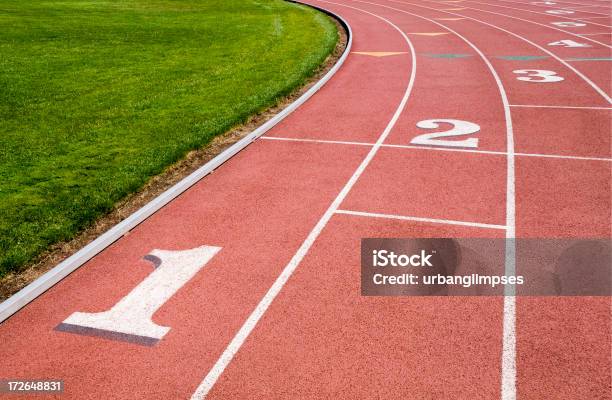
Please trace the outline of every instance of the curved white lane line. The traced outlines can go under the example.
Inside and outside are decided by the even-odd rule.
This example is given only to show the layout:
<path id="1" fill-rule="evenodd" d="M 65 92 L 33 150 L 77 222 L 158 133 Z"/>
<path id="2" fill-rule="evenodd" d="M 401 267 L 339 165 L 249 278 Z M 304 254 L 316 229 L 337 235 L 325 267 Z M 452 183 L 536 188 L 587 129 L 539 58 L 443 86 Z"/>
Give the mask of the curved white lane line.
<path id="1" fill-rule="evenodd" d="M 81 249 L 54 267 L 0 304 L 0 323 L 8 318 L 91 259 L 180 195 L 235 155 L 273 127 L 304 103 L 324 85 L 339 69 L 346 59 L 350 51 L 350 37 L 349 42 L 341 57 L 329 71 L 307 91 L 272 118 L 189 175 L 136 211 L 118 224 L 114 226 Z"/>
<path id="2" fill-rule="evenodd" d="M 558 31 L 562 32 L 566 34 L 578 37 L 609 48 L 612 48 L 612 45 L 606 44 L 602 42 L 589 38 L 583 37 L 582 35 L 542 23 L 537 22 L 509 15 L 481 9 L 462 5 L 462 8 L 470 9 L 476 11 L 484 12 L 508 18 L 514 19 L 533 24 L 541 26 Z M 476 1 L 468 0 L 467 2 L 487 5 L 491 5 L 488 3 L 484 3 Z M 437 2 L 434 0 L 425 0 L 431 2 Z"/>
<path id="3" fill-rule="evenodd" d="M 412 60 L 412 66 L 408 84 L 401 100 L 394 114 L 374 145 L 326 211 L 311 231 L 287 265 L 244 323 L 200 384 L 192 396 L 192 400 L 199 400 L 205 398 L 257 324 L 293 273 L 297 268 L 340 205 L 373 158 L 395 125 L 405 106 L 414 85 L 416 70 L 416 56 L 414 48 L 410 40 L 403 31 L 390 21 L 376 14 L 355 7 L 324 0 L 320 0 L 323 2 L 353 9 L 373 16 L 387 23 L 401 34 L 410 49 Z"/>
<path id="4" fill-rule="evenodd" d="M 575 73 L 588 84 L 609 103 L 612 104 L 612 98 L 597 85 L 573 66 L 550 51 L 522 36 L 490 23 L 471 17 L 451 11 L 447 11 L 412 3 L 406 1 L 392 0 L 385 0 L 387 1 L 412 6 L 423 8 L 430 10 L 437 11 L 471 20 L 504 32 L 517 38 L 539 49 L 558 61 Z"/>
<path id="5" fill-rule="evenodd" d="M 400 9 L 377 3 L 370 2 L 363 0 L 352 0 L 362 3 L 367 3 L 405 13 L 431 22 L 453 33 L 471 47 L 481 58 L 488 68 L 495 80 L 503 103 L 506 127 L 507 153 L 506 207 L 506 236 L 505 275 L 515 275 L 516 269 L 515 260 L 515 150 L 513 128 L 510 107 L 506 92 L 500 77 L 489 60 L 480 49 L 463 36 L 440 22 Z M 514 291 L 506 287 L 504 300 L 501 365 L 501 400 L 516 400 L 516 319 Z"/>

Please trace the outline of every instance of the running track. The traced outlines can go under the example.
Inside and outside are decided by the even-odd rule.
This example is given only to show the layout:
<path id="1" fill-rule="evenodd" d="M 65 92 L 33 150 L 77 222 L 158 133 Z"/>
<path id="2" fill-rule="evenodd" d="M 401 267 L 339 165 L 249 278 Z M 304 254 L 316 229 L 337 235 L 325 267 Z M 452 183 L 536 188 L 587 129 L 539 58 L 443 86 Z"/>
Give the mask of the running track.
<path id="1" fill-rule="evenodd" d="M 0 325 L 0 369 L 3 378 L 52 378 L 65 380 L 63 399 L 181 399 L 297 399 L 328 398 L 351 399 L 611 399 L 610 297 L 360 297 L 359 246 L 363 237 L 611 237 L 610 4 L 599 0 L 535 2 L 524 0 L 461 1 L 409 0 L 312 0 L 312 4 L 342 16 L 353 29 L 353 46 L 345 64 L 319 92 L 269 132 Z M 158 297 L 166 289 L 172 294 L 151 311 L 153 324 L 169 328 L 156 343 L 75 331 L 73 313 L 106 312 L 139 286 L 142 296 Z M 478 132 L 449 140 L 479 139 L 476 148 L 411 144 L 416 136 L 436 131 L 416 127 L 421 120 L 455 119 L 479 125 Z M 210 259 L 176 288 L 148 290 L 141 284 L 152 276 L 153 264 L 205 245 L 199 254 L 179 255 L 181 262 Z"/>

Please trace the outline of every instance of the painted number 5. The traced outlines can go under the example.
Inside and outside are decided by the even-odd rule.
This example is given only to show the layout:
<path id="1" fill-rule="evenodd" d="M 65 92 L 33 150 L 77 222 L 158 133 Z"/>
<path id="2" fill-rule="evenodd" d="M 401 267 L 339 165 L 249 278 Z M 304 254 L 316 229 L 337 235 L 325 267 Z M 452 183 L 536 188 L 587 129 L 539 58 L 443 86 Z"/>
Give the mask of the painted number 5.
<path id="1" fill-rule="evenodd" d="M 431 119 L 429 120 L 424 120 L 417 123 L 417 127 L 424 129 L 434 129 L 439 128 L 439 123 L 444 123 L 453 125 L 452 129 L 446 131 L 424 134 L 414 137 L 411 141 L 411 143 L 416 144 L 433 146 L 456 147 L 478 148 L 478 138 L 470 138 L 462 140 L 444 140 L 438 138 L 447 137 L 460 136 L 472 134 L 477 132 L 480 130 L 480 126 L 474 123 L 453 119 Z"/>
<path id="2" fill-rule="evenodd" d="M 56 329 L 60 331 L 99 336 L 146 345 L 154 345 L 169 331 L 171 327 L 160 326 L 152 321 L 153 314 L 167 301 L 205 265 L 209 262 L 221 248 L 210 246 L 202 246 L 194 249 L 178 251 L 154 250 L 144 258 L 152 262 L 155 268 L 148 276 L 129 293 L 107 311 L 95 313 L 75 312 L 62 322 Z"/>
<path id="3" fill-rule="evenodd" d="M 530 69 L 528 70 L 514 70 L 513 72 L 516 74 L 526 74 L 526 76 L 519 77 L 516 79 L 523 81 L 541 83 L 549 83 L 563 81 L 564 77 L 558 76 L 556 72 L 547 70 L 542 70 Z"/>

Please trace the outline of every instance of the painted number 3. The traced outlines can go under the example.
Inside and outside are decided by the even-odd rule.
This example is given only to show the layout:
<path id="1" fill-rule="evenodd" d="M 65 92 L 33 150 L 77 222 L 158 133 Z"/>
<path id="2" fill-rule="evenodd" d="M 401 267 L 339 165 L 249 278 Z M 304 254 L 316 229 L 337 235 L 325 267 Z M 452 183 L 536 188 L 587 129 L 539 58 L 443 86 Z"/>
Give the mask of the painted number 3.
<path id="1" fill-rule="evenodd" d="M 513 72 L 516 74 L 523 75 L 527 75 L 519 77 L 516 79 L 523 81 L 541 83 L 549 83 L 562 81 L 565 79 L 562 77 L 557 75 L 555 71 L 546 70 L 526 69 L 524 70 L 514 70 Z"/>
<path id="2" fill-rule="evenodd" d="M 455 119 L 431 119 L 421 121 L 417 123 L 417 127 L 424 129 L 437 129 L 442 122 L 453 126 L 450 130 L 439 132 L 423 134 L 415 137 L 410 142 L 414 144 L 434 146 L 454 147 L 478 148 L 478 138 L 470 138 L 462 140 L 446 140 L 442 138 L 467 135 L 475 133 L 480 130 L 480 126 L 474 123 Z"/>

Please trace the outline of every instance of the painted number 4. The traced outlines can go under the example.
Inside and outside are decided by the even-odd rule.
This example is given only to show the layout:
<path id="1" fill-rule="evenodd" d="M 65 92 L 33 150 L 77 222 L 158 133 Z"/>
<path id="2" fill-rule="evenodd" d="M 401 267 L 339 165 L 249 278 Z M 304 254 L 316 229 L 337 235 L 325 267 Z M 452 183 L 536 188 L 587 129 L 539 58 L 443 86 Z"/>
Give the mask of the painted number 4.
<path id="1" fill-rule="evenodd" d="M 581 48 L 587 47 L 591 47 L 590 45 L 583 43 L 579 43 L 572 40 L 561 40 L 554 42 L 548 43 L 549 46 L 560 46 L 572 48 L 583 47 Z"/>
<path id="2" fill-rule="evenodd" d="M 218 253 L 221 247 L 203 246 L 194 249 L 178 251 L 154 250 L 144 258 L 152 262 L 156 268 L 147 277 L 108 311 L 95 313 L 75 312 L 62 322 L 56 329 L 62 331 L 103 337 L 146 345 L 155 345 L 171 328 L 154 324 L 152 320 L 153 314 Z"/>
<path id="3" fill-rule="evenodd" d="M 468 135 L 478 132 L 480 130 L 480 126 L 474 123 L 455 119 L 431 119 L 421 121 L 417 123 L 417 127 L 424 129 L 434 129 L 439 128 L 439 123 L 445 123 L 453 126 L 450 130 L 424 134 L 414 137 L 411 141 L 412 144 L 435 146 L 451 147 L 478 148 L 478 138 L 469 138 L 462 140 L 446 140 L 441 138 Z"/>

